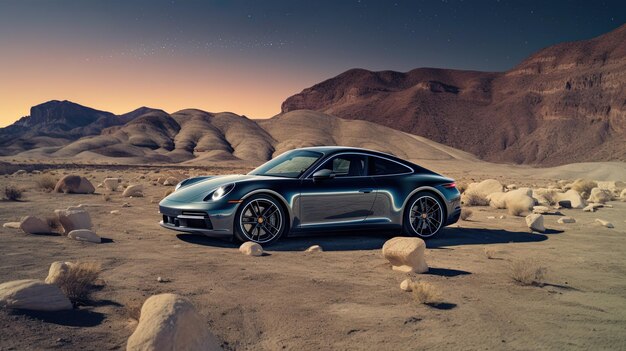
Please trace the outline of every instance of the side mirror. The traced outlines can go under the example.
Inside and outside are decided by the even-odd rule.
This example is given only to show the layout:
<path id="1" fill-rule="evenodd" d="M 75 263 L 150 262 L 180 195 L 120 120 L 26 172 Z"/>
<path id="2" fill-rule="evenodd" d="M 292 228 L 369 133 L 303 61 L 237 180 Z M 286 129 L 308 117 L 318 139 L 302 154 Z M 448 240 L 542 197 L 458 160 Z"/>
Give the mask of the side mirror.
<path id="1" fill-rule="evenodd" d="M 320 180 L 331 179 L 335 177 L 335 175 L 331 170 L 327 169 L 321 169 L 323 170 L 316 171 L 313 175 L 313 180 L 315 181 Z"/>

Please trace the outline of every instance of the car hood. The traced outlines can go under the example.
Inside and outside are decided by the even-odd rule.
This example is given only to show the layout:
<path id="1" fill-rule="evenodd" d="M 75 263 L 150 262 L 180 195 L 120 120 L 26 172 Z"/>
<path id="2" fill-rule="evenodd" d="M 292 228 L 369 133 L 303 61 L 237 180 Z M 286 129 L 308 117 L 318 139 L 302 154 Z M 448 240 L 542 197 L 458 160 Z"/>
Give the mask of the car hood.
<path id="1" fill-rule="evenodd" d="M 259 178 L 266 178 L 253 175 L 225 175 L 223 176 L 215 176 L 180 188 L 165 198 L 165 200 L 179 202 L 197 202 L 201 201 L 211 192 L 220 186 Z"/>

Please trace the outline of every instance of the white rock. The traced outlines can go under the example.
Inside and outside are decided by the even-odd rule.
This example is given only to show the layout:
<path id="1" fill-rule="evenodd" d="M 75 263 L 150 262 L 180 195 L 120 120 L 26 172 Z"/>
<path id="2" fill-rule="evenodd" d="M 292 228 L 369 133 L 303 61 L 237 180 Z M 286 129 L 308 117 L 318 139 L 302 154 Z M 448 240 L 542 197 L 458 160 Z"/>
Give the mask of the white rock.
<path id="1" fill-rule="evenodd" d="M 596 222 L 603 226 L 607 228 L 614 228 L 614 225 L 611 223 L 605 220 L 600 219 L 596 219 L 595 222 Z"/>
<path id="2" fill-rule="evenodd" d="M 86 194 L 90 194 L 95 192 L 95 188 L 90 181 L 86 178 L 81 176 L 75 175 L 66 175 L 58 181 L 55 187 L 54 191 L 57 192 L 67 193 Z"/>
<path id="3" fill-rule="evenodd" d="M 590 203 L 582 210 L 585 212 L 597 212 L 595 211 L 599 208 L 601 208 L 605 205 L 602 204 L 596 203 Z"/>
<path id="4" fill-rule="evenodd" d="M 0 284 L 0 307 L 39 311 L 56 311 L 73 309 L 70 301 L 56 285 L 47 284 L 39 280 L 18 280 Z"/>
<path id="5" fill-rule="evenodd" d="M 504 208 L 508 209 L 510 214 L 515 214 L 530 211 L 530 210 L 534 204 L 534 199 L 530 195 L 532 194 L 532 190 L 528 188 L 521 188 L 504 193 L 497 192 L 488 195 L 487 198 L 491 207 L 496 208 Z"/>
<path id="6" fill-rule="evenodd" d="M 45 284 L 55 284 L 65 276 L 68 272 L 70 268 L 75 263 L 70 262 L 56 261 L 51 264 L 49 270 L 48 275 L 45 280 Z"/>
<path id="7" fill-rule="evenodd" d="M 406 279 L 402 281 L 400 285 L 400 289 L 406 292 L 411 292 L 412 290 L 411 285 L 411 281 L 410 279 Z"/>
<path id="8" fill-rule="evenodd" d="M 142 197 L 143 195 L 143 184 L 137 184 L 135 185 L 131 185 L 126 188 L 123 193 L 124 198 L 125 197 Z"/>
<path id="9" fill-rule="evenodd" d="M 382 251 L 383 257 L 391 263 L 393 270 L 409 273 L 407 272 L 423 273 L 428 271 L 428 266 L 424 257 L 425 247 L 425 243 L 422 239 L 414 237 L 396 237 L 387 241 L 383 246 Z"/>
<path id="10" fill-rule="evenodd" d="M 478 183 L 470 183 L 467 188 L 462 195 L 461 199 L 463 203 L 467 202 L 466 198 L 472 195 L 477 196 L 481 198 L 486 198 L 490 194 L 499 192 L 503 192 L 503 185 L 499 181 L 492 179 L 488 179 Z"/>
<path id="11" fill-rule="evenodd" d="M 14 229 L 20 229 L 20 222 L 8 222 L 3 224 L 3 228 Z"/>
<path id="12" fill-rule="evenodd" d="M 544 219 L 543 215 L 539 214 L 531 214 L 525 217 L 525 218 L 527 226 L 534 231 L 543 232 L 545 231 L 544 223 Z"/>
<path id="13" fill-rule="evenodd" d="M 496 217 L 494 216 L 487 216 L 487 219 L 496 219 Z"/>
<path id="14" fill-rule="evenodd" d="M 126 351 L 143 351 L 152 350 L 156 351 L 175 350 L 202 350 L 213 351 L 222 350 L 220 344 L 208 329 L 206 322 L 198 313 L 189 300 L 174 294 L 161 294 L 150 297 L 146 300 L 142 307 L 138 324 L 135 330 L 128 340 Z"/>
<path id="15" fill-rule="evenodd" d="M 86 229 L 76 229 L 78 230 L 73 230 L 69 232 L 68 237 L 69 238 L 80 241 L 85 241 L 95 243 L 101 243 L 101 239 L 97 234 L 90 230 Z"/>
<path id="16" fill-rule="evenodd" d="M 64 230 L 64 233 L 68 233 L 74 230 L 81 229 L 91 229 L 93 225 L 92 224 L 90 216 L 88 212 L 82 209 L 75 209 L 71 210 L 70 209 L 66 210 L 55 210 L 55 213 Z"/>
<path id="17" fill-rule="evenodd" d="M 168 178 L 164 180 L 163 185 L 168 186 L 174 186 L 178 184 L 179 182 L 179 180 L 177 178 L 173 177 L 168 177 Z"/>
<path id="18" fill-rule="evenodd" d="M 53 232 L 47 222 L 37 217 L 31 216 L 26 216 L 21 219 L 20 227 L 25 233 L 34 234 L 41 234 L 49 233 Z"/>
<path id="19" fill-rule="evenodd" d="M 120 210 L 114 210 L 110 211 L 110 214 L 119 215 L 121 214 Z"/>
<path id="20" fill-rule="evenodd" d="M 598 203 L 605 203 L 612 200 L 612 195 L 610 191 L 604 189 L 596 188 L 598 187 L 591 189 L 591 193 L 588 199 L 589 202 Z"/>
<path id="21" fill-rule="evenodd" d="M 584 200 L 582 198 L 579 193 L 572 189 L 571 189 L 563 193 L 556 193 L 556 200 L 560 202 L 561 201 L 570 201 L 571 208 L 583 208 L 585 204 Z M 562 205 L 560 206 L 567 207 L 563 205 Z"/>
<path id="22" fill-rule="evenodd" d="M 109 190 L 112 191 L 116 191 L 119 186 L 121 182 L 121 179 L 119 178 L 106 178 L 103 182 L 104 187 Z"/>
<path id="23" fill-rule="evenodd" d="M 251 242 L 245 242 L 240 246 L 239 251 L 244 254 L 250 256 L 262 256 L 263 254 L 263 249 L 261 245 L 257 243 Z"/>
<path id="24" fill-rule="evenodd" d="M 314 245 L 310 247 L 305 251 L 308 252 L 322 252 L 323 250 L 321 246 L 319 245 Z"/>
<path id="25" fill-rule="evenodd" d="M 497 218 L 501 219 L 505 219 L 507 217 L 505 215 L 501 215 Z"/>
<path id="26" fill-rule="evenodd" d="M 560 224 L 575 223 L 576 223 L 576 220 L 574 218 L 566 216 L 562 216 L 564 217 L 560 217 L 557 222 Z"/>
<path id="27" fill-rule="evenodd" d="M 509 190 L 514 190 L 518 188 L 519 187 L 515 184 L 510 184 L 505 187 Z"/>

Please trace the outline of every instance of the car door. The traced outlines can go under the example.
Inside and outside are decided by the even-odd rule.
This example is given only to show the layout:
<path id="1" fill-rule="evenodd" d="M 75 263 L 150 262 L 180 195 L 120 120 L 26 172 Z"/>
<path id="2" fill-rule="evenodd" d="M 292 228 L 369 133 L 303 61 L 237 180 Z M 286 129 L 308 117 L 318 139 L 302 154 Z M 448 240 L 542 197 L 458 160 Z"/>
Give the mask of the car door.
<path id="1" fill-rule="evenodd" d="M 361 224 L 370 213 L 376 196 L 375 186 L 373 179 L 367 175 L 367 156 L 362 154 L 348 153 L 334 156 L 320 166 L 316 171 L 326 169 L 331 170 L 334 177 L 327 179 L 315 180 L 310 176 L 302 180 L 300 196 L 300 228 L 307 228 L 323 226 Z"/>

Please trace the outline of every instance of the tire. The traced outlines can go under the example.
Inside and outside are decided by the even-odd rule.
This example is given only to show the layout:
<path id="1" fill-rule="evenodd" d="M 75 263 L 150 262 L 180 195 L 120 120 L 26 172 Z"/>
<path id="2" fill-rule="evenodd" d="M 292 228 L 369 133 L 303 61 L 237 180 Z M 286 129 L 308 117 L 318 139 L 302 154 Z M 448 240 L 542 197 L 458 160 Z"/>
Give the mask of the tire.
<path id="1" fill-rule="evenodd" d="M 287 215 L 280 201 L 271 196 L 263 194 L 256 194 L 243 201 L 237 210 L 234 221 L 234 237 L 237 241 L 242 242 L 251 241 L 260 244 L 267 244 L 277 241 L 287 230 Z"/>
<path id="2" fill-rule="evenodd" d="M 444 205 L 438 196 L 430 192 L 419 192 L 410 198 L 407 204 L 408 205 L 403 216 L 403 232 L 411 236 L 416 236 L 424 239 L 431 238 L 438 234 L 443 227 L 445 222 L 445 214 Z"/>

